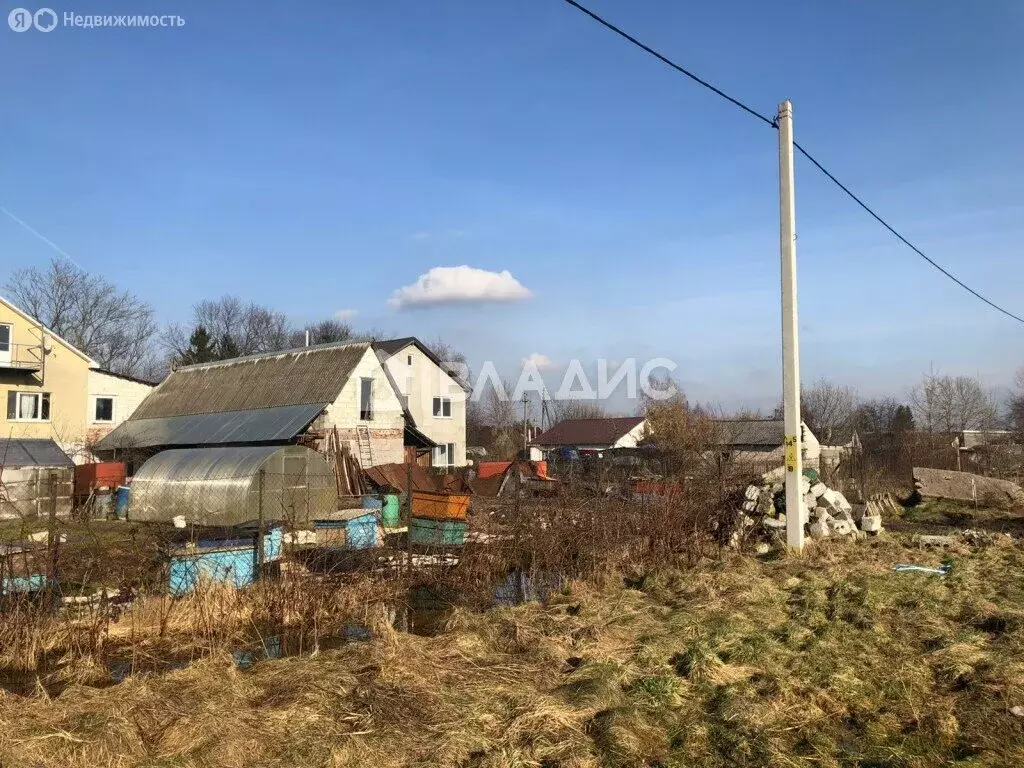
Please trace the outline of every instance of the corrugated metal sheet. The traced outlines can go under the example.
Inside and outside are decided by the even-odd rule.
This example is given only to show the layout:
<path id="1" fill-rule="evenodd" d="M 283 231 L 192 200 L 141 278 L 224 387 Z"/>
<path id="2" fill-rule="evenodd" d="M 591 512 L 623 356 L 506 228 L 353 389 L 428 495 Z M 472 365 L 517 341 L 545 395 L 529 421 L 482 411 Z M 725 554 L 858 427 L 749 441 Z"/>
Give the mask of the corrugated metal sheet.
<path id="1" fill-rule="evenodd" d="M 208 448 L 162 451 L 147 461 L 135 476 L 131 486 L 129 519 L 153 522 L 169 522 L 182 515 L 187 523 L 206 526 L 234 526 L 258 520 L 261 502 L 265 521 L 283 521 L 293 525 L 302 525 L 337 509 L 337 496 L 333 471 L 322 455 L 302 446 L 247 446 L 242 447 Z"/>
<path id="2" fill-rule="evenodd" d="M 30 439 L 15 438 L 11 439 L 0 439 L 0 465 L 11 468 L 30 467 L 45 467 L 74 466 L 73 460 L 51 439 Z"/>
<path id="3" fill-rule="evenodd" d="M 225 412 L 234 412 L 318 403 L 334 402 L 353 371 L 370 347 L 369 342 L 317 346 L 186 367 L 176 370 L 149 395 L 132 416 L 132 421 L 139 420 Z"/>
<path id="4" fill-rule="evenodd" d="M 150 419 L 134 419 L 124 422 L 97 443 L 97 450 L 111 450 L 119 448 L 141 448 L 161 446 L 219 445 L 232 443 L 275 442 L 289 441 L 302 432 L 327 406 L 329 402 L 310 404 Z"/>

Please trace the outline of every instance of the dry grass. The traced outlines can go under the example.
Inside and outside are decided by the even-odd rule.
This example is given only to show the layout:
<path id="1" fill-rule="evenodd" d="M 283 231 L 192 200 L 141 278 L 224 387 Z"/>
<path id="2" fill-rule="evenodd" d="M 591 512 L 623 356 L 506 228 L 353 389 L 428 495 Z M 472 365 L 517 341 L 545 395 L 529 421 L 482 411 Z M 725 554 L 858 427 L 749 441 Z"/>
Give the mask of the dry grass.
<path id="1" fill-rule="evenodd" d="M 228 655 L 215 655 L 180 671 L 132 678 L 107 690 L 74 685 L 53 700 L 0 695 L 0 764 L 7 766 L 497 766 L 911 766 L 1024 764 L 1024 726 L 1008 709 L 1024 702 L 1024 550 L 1008 538 L 989 548 L 940 553 L 908 548 L 896 540 L 882 538 L 863 542 L 827 542 L 803 558 L 758 559 L 736 554 L 681 570 L 662 568 L 623 581 L 612 574 L 572 583 L 546 607 L 534 604 L 482 613 L 456 612 L 439 638 L 425 638 L 394 632 L 380 612 L 367 616 L 375 639 L 317 655 L 259 663 L 249 672 L 237 671 Z M 953 557 L 953 572 L 947 578 L 890 570 L 898 561 L 937 565 L 943 557 Z"/>

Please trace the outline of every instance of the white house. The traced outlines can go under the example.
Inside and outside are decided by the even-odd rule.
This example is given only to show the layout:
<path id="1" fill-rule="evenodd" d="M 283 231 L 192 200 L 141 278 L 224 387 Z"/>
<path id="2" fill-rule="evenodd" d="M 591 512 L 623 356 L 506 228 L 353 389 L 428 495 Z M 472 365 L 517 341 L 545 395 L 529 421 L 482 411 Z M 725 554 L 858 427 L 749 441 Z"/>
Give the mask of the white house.
<path id="1" fill-rule="evenodd" d="M 533 441 L 533 445 L 545 450 L 551 450 L 564 447 L 572 447 L 582 450 L 605 450 L 613 448 L 635 448 L 645 435 L 646 421 L 644 417 L 632 416 L 565 420 L 537 436 Z"/>
<path id="2" fill-rule="evenodd" d="M 87 431 L 87 444 L 91 445 L 97 442 L 130 417 L 157 385 L 156 383 L 99 368 L 90 368 L 88 372 Z"/>
<path id="3" fill-rule="evenodd" d="M 397 339 L 373 342 L 377 356 L 385 367 L 416 427 L 436 444 L 431 459 L 431 465 L 445 467 L 466 465 L 466 411 L 468 386 L 446 370 L 429 348 L 413 336 Z"/>
<path id="4" fill-rule="evenodd" d="M 166 448 L 303 443 L 322 450 L 329 433 L 336 431 L 341 442 L 347 441 L 363 467 L 402 462 L 407 432 L 414 429 L 389 377 L 369 342 L 324 344 L 183 367 L 172 372 L 143 402 L 134 413 L 97 444 L 95 451 L 106 455 L 141 451 L 149 454 Z"/>

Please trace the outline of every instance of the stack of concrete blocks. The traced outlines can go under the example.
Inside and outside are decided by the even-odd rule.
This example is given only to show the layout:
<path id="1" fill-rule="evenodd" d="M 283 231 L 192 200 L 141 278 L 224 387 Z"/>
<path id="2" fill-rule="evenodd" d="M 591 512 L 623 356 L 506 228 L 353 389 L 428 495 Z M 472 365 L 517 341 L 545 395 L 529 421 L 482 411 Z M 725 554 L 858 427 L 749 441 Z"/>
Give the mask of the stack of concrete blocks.
<path id="1" fill-rule="evenodd" d="M 805 475 L 801 480 L 801 498 L 798 513 L 810 536 L 814 538 L 824 538 L 832 536 L 862 537 L 868 535 L 876 535 L 882 531 L 881 506 L 868 504 L 855 506 L 849 503 L 843 494 L 830 488 L 820 481 L 813 482 Z M 774 500 L 784 494 L 784 484 L 767 482 L 762 486 L 750 485 L 746 488 L 742 505 L 744 527 L 759 523 L 770 532 L 782 534 L 787 525 L 786 513 L 778 512 Z"/>

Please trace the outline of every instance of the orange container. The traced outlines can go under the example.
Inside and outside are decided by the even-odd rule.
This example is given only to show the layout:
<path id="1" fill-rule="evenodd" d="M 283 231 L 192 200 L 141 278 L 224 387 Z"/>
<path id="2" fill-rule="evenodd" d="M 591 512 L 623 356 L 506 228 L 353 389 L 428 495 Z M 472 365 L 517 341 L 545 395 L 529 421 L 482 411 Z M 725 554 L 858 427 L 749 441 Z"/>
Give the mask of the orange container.
<path id="1" fill-rule="evenodd" d="M 505 472 L 512 462 L 508 461 L 489 461 L 487 462 L 479 462 L 477 469 L 477 476 L 481 479 L 485 479 Z"/>
<path id="2" fill-rule="evenodd" d="M 125 484 L 126 480 L 126 465 L 122 462 L 103 462 L 79 465 L 75 467 L 75 495 L 86 496 L 91 492 L 97 489 L 104 488 L 114 489 Z"/>
<path id="3" fill-rule="evenodd" d="M 450 520 L 465 521 L 471 497 L 467 495 L 455 494 L 447 494 L 419 491 L 413 491 L 412 498 L 412 517 L 433 520 Z"/>

